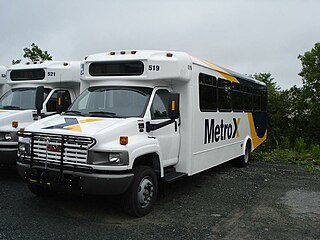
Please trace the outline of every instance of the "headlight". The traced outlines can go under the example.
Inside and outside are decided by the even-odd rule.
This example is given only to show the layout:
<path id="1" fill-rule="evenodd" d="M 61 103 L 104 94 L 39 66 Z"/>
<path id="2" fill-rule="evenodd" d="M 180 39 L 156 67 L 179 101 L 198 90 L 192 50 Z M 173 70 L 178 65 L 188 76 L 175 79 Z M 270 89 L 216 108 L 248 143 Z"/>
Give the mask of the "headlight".
<path id="1" fill-rule="evenodd" d="M 129 157 L 128 152 L 125 151 L 121 152 L 103 152 L 93 151 L 89 151 L 88 156 L 88 162 L 89 164 L 100 165 L 128 165 L 129 163 Z"/>
<path id="2" fill-rule="evenodd" d="M 4 135 L 4 139 L 5 141 L 9 141 L 13 140 L 13 138 L 11 134 L 12 133 L 5 133 Z"/>
<path id="3" fill-rule="evenodd" d="M 7 132 L 1 132 L 0 135 L 0 141 L 13 141 L 17 139 L 17 138 L 14 137 L 17 136 L 13 133 Z"/>
<path id="4" fill-rule="evenodd" d="M 18 155 L 21 156 L 30 156 L 31 150 L 31 148 L 30 139 L 22 139 L 22 142 L 20 139 L 18 146 Z"/>
<path id="5" fill-rule="evenodd" d="M 110 153 L 108 154 L 109 162 L 110 163 L 120 163 L 121 159 L 120 158 L 120 154 L 118 153 Z"/>

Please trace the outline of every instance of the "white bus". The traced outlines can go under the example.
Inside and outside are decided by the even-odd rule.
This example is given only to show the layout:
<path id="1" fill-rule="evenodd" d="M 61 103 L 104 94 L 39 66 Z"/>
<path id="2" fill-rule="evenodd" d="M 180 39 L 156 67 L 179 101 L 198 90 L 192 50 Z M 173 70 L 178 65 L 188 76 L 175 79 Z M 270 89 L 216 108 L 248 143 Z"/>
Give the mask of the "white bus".
<path id="1" fill-rule="evenodd" d="M 0 66 L 0 98 L 3 95 L 8 88 L 8 87 L 6 79 L 6 74 L 7 68 L 4 66 Z"/>
<path id="2" fill-rule="evenodd" d="M 89 194 L 122 194 L 122 202 L 125 209 L 129 214 L 140 217 L 150 212 L 157 197 L 159 184 L 174 181 L 183 177 L 190 176 L 235 158 L 239 165 L 245 166 L 249 158 L 249 153 L 259 146 L 266 138 L 266 84 L 230 71 L 180 52 L 154 51 L 115 51 L 87 56 L 81 65 L 82 84 L 85 89 L 68 110 L 63 115 L 56 115 L 39 121 L 26 128 L 19 139 L 19 157 L 17 164 L 19 173 L 27 182 L 29 189 L 34 193 L 40 195 L 58 191 L 78 191 Z"/>
<path id="3" fill-rule="evenodd" d="M 57 113 L 57 111 L 64 111 L 79 94 L 80 88 L 80 62 L 46 61 L 39 63 L 30 63 L 13 65 L 7 69 L 7 84 L 11 87 L 0 99 L 0 165 L 14 164 L 17 158 L 18 142 L 17 132 L 40 118 Z M 37 112 L 35 103 L 36 95 L 38 95 L 39 100 L 38 104 L 41 105 L 41 110 Z M 58 94 L 63 100 L 57 105 Z"/>

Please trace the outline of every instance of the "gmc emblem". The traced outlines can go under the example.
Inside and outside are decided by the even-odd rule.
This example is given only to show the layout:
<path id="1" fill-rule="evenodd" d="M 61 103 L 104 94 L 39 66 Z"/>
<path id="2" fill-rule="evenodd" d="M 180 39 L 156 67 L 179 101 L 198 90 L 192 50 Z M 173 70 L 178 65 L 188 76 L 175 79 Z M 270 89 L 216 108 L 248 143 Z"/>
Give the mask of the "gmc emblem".
<path id="1" fill-rule="evenodd" d="M 48 151 L 57 152 L 61 152 L 61 147 L 52 145 L 48 145 L 47 148 Z"/>

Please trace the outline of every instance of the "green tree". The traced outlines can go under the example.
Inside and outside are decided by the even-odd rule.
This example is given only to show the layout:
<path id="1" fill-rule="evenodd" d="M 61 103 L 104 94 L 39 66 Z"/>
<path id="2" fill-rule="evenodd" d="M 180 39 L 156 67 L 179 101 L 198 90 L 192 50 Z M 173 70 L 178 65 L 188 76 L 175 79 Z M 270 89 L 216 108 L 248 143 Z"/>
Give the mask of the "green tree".
<path id="1" fill-rule="evenodd" d="M 301 61 L 302 65 L 302 70 L 299 74 L 303 79 L 303 83 L 304 87 L 308 88 L 308 90 L 314 93 L 317 93 L 317 97 L 319 97 L 320 87 L 320 43 L 316 43 L 314 47 L 309 51 L 305 52 L 304 55 L 299 55 L 298 58 Z"/>
<path id="2" fill-rule="evenodd" d="M 27 59 L 32 62 L 39 61 L 51 60 L 54 58 L 46 51 L 41 50 L 35 43 L 32 43 L 30 48 L 27 47 L 23 49 L 24 53 L 23 57 Z M 12 64 L 17 64 L 21 62 L 21 59 L 17 59 L 19 60 L 12 60 Z"/>
<path id="3" fill-rule="evenodd" d="M 299 55 L 298 58 L 301 62 L 302 66 L 302 70 L 299 74 L 302 78 L 303 83 L 303 87 L 301 89 L 301 96 L 300 101 L 295 104 L 299 105 L 301 118 L 304 118 L 304 131 L 306 134 L 307 142 L 314 143 L 320 143 L 319 135 L 320 123 L 320 43 L 316 43 L 314 47 L 309 51 L 305 52 L 304 55 Z"/>

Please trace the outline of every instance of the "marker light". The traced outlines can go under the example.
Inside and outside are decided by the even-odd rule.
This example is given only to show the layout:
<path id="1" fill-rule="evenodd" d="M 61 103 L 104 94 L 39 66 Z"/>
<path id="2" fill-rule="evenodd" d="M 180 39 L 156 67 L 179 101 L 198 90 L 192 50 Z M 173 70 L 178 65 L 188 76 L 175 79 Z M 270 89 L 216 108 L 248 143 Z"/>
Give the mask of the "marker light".
<path id="1" fill-rule="evenodd" d="M 12 126 L 13 128 L 17 128 L 18 126 L 18 121 L 12 121 Z"/>
<path id="2" fill-rule="evenodd" d="M 67 66 L 70 65 L 66 62 L 62 64 L 65 66 Z"/>
<path id="3" fill-rule="evenodd" d="M 168 57 L 172 57 L 174 55 L 171 53 L 167 53 L 166 56 Z"/>
<path id="4" fill-rule="evenodd" d="M 127 53 L 124 51 L 119 52 L 123 55 Z"/>
<path id="5" fill-rule="evenodd" d="M 131 54 L 136 54 L 137 51 L 131 51 Z"/>
<path id="6" fill-rule="evenodd" d="M 115 52 L 110 52 L 110 55 L 115 55 Z"/>
<path id="7" fill-rule="evenodd" d="M 126 136 L 120 136 L 120 145 L 127 145 L 128 143 L 128 137 Z"/>
<path id="8" fill-rule="evenodd" d="M 175 111 L 175 101 L 172 101 L 171 104 L 171 110 L 174 111 Z"/>
<path id="9" fill-rule="evenodd" d="M 61 97 L 59 95 L 58 100 L 58 106 L 62 105 L 61 104 Z"/>

